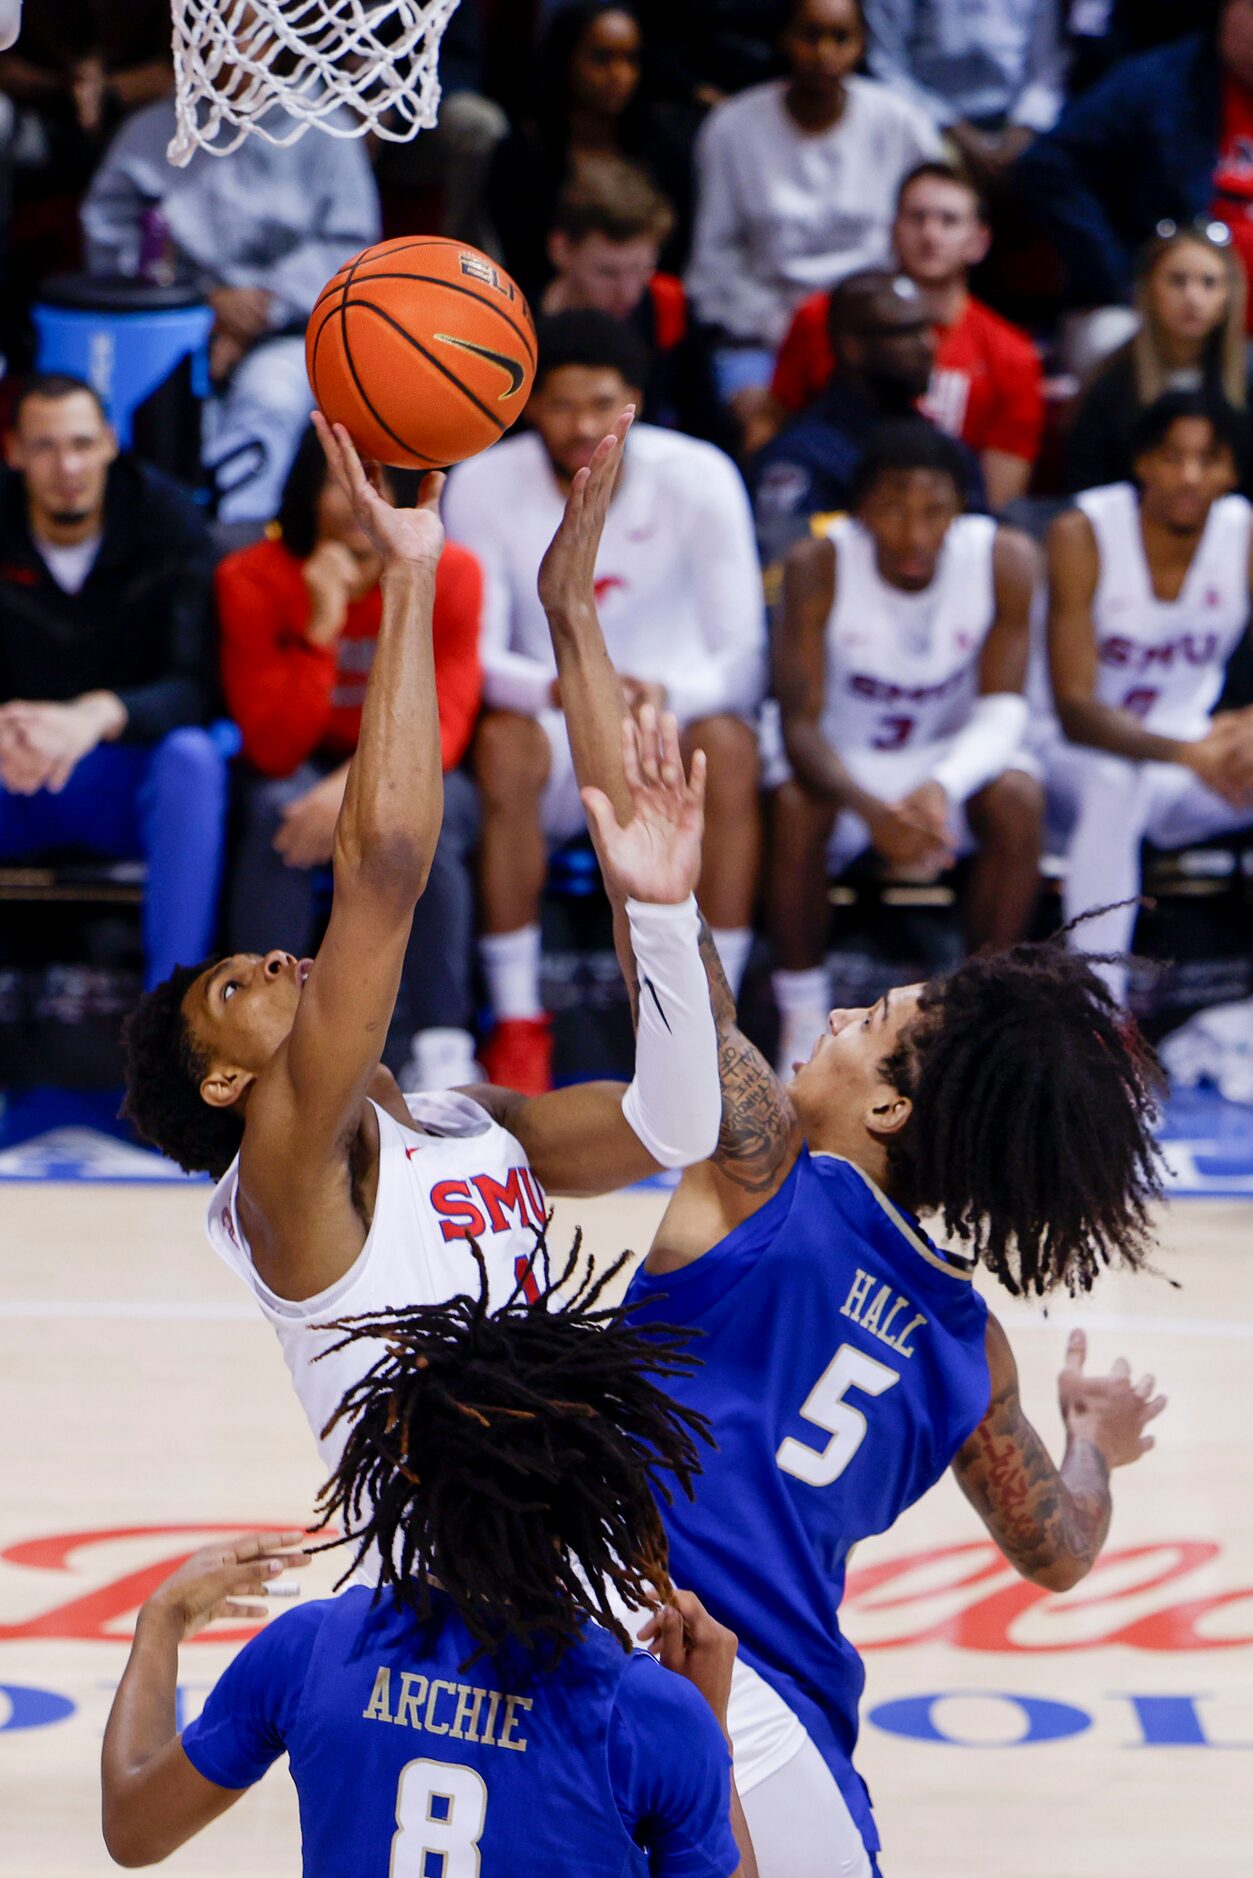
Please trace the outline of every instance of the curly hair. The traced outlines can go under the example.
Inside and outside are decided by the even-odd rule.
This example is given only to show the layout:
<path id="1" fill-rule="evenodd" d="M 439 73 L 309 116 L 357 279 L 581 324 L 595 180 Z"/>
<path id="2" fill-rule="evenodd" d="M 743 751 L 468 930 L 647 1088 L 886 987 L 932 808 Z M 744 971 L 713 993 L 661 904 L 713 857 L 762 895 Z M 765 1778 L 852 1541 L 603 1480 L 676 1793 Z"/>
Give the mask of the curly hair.
<path id="1" fill-rule="evenodd" d="M 1104 1266 L 1144 1267 L 1151 1251 L 1150 1207 L 1161 1195 L 1162 1159 L 1153 1133 L 1163 1076 L 1153 1052 L 1126 1018 L 1088 958 L 1067 949 L 1061 939 L 977 956 L 923 988 L 918 1011 L 881 1067 L 887 1081 L 912 1100 L 912 1119 L 889 1151 L 890 1190 L 909 1208 L 939 1214 L 948 1233 L 967 1244 L 1013 1295 L 1045 1295 L 1058 1287 L 1087 1292 Z"/>
<path id="2" fill-rule="evenodd" d="M 573 1296 L 561 1301 L 580 1255 L 579 1235 L 562 1274 L 528 1301 L 523 1286 L 545 1245 L 537 1234 L 537 1250 L 505 1307 L 489 1313 L 486 1264 L 474 1240 L 467 1241 L 480 1271 L 479 1295 L 343 1319 L 324 1327 L 344 1333 L 317 1361 L 353 1343 L 377 1346 L 378 1356 L 345 1395 L 323 1432 L 324 1440 L 342 1421 L 350 1424 L 342 1457 L 318 1498 L 321 1524 L 340 1517 L 345 1536 L 329 1543 L 356 1547 L 342 1584 L 370 1550 L 377 1548 L 380 1585 L 423 1622 L 430 1617 L 433 1580 L 452 1601 L 482 1656 L 513 1642 L 556 1660 L 591 1617 L 631 1647 L 609 1601 L 610 1585 L 635 1607 L 669 1593 L 667 1545 L 656 1496 L 672 1501 L 672 1482 L 691 1497 L 700 1443 L 711 1440 L 706 1419 L 672 1400 L 660 1383 L 700 1366 L 685 1347 L 692 1334 L 665 1326 L 636 1329 L 626 1307 L 601 1307 L 599 1300 L 630 1254 L 600 1276 L 590 1267 Z"/>
<path id="3" fill-rule="evenodd" d="M 194 980 L 220 961 L 214 956 L 194 966 L 177 966 L 167 979 L 143 996 L 122 1025 L 126 1094 L 120 1113 L 131 1121 L 138 1134 L 190 1173 L 207 1172 L 219 1179 L 238 1152 L 243 1134 L 242 1118 L 232 1109 L 213 1108 L 201 1097 L 200 1086 L 210 1064 L 195 1045 L 181 1004 Z"/>

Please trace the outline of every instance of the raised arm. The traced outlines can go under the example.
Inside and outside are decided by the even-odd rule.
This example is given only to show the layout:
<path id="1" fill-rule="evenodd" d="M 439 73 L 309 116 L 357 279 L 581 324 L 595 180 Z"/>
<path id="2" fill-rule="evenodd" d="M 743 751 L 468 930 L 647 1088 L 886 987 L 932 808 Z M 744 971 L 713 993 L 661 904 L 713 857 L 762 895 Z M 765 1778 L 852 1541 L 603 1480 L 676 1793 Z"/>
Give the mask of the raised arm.
<path id="1" fill-rule="evenodd" d="M 1167 1405 L 1165 1396 L 1154 1396 L 1152 1375 L 1133 1386 L 1128 1365 L 1120 1358 L 1107 1378 L 1085 1376 L 1086 1338 L 1081 1330 L 1071 1331 L 1059 1387 L 1067 1446 L 1059 1469 L 1021 1407 L 1016 1362 L 1000 1324 L 990 1315 L 986 1339 L 992 1398 L 986 1415 L 958 1453 L 952 1471 L 1006 1558 L 1025 1579 L 1054 1591 L 1069 1590 L 1091 1570 L 1105 1542 L 1112 1510 L 1109 1479 L 1112 1468 L 1133 1462 L 1155 1444 L 1143 1429 Z"/>
<path id="2" fill-rule="evenodd" d="M 292 1029 L 249 1098 L 240 1182 L 251 1238 L 281 1212 L 303 1236 L 302 1212 L 324 1198 L 315 1191 L 320 1163 L 346 1178 L 347 1144 L 358 1123 L 364 1097 L 379 1063 L 395 1000 L 414 907 L 424 888 L 442 822 L 442 771 L 432 645 L 432 618 L 436 570 L 443 538 L 438 512 L 441 477 L 428 477 L 416 510 L 394 510 L 371 486 L 344 430 L 331 431 L 316 418 L 331 467 L 383 559 L 381 625 L 363 709 L 360 735 L 335 830 L 333 854 L 334 892 L 327 933 L 304 986 Z"/>

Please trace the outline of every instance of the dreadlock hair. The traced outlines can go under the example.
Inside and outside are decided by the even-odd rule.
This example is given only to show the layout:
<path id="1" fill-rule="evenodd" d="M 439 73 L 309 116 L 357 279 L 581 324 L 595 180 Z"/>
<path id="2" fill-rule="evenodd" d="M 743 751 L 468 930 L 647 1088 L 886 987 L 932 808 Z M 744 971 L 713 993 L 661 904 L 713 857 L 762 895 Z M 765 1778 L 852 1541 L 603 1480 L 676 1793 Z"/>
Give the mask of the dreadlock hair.
<path id="1" fill-rule="evenodd" d="M 347 1392 L 323 1433 L 350 1422 L 344 1454 L 318 1497 L 319 1521 L 339 1520 L 355 1554 L 340 1583 L 377 1547 L 380 1585 L 422 1622 L 431 1617 L 433 1580 L 452 1602 L 478 1647 L 471 1661 L 512 1641 L 556 1661 L 591 1617 L 631 1646 L 607 1599 L 609 1583 L 635 1606 L 647 1601 L 649 1587 L 668 1594 L 667 1545 L 655 1495 L 673 1501 L 672 1480 L 691 1498 L 700 1441 L 710 1440 L 706 1418 L 673 1402 L 660 1382 L 699 1367 L 685 1347 L 691 1332 L 632 1326 L 627 1309 L 599 1304 L 629 1253 L 598 1278 L 592 1265 L 567 1301 L 557 1297 L 574 1273 L 582 1241 L 577 1235 L 564 1271 L 528 1301 L 522 1291 L 536 1258 L 503 1308 L 489 1313 L 486 1264 L 475 1241 L 468 1240 L 481 1276 L 478 1296 L 345 1318 L 326 1327 L 343 1334 L 318 1360 L 352 1344 L 379 1345 L 383 1353 Z M 542 1234 L 537 1234 L 537 1255 L 548 1260 Z"/>
<path id="2" fill-rule="evenodd" d="M 909 1124 L 889 1150 L 890 1189 L 908 1208 L 939 1214 L 947 1232 L 966 1244 L 1014 1295 L 1088 1291 L 1102 1268 L 1112 1264 L 1134 1269 L 1147 1265 L 1150 1246 L 1149 1207 L 1161 1194 L 1161 1157 L 1152 1132 L 1163 1076 L 1154 1054 L 1127 1020 L 1088 958 L 1066 948 L 1063 934 L 1050 941 L 977 956 L 924 987 L 917 1012 L 882 1067 L 882 1074 L 914 1105 Z"/>
<path id="3" fill-rule="evenodd" d="M 159 986 L 144 994 L 122 1025 L 126 1094 L 120 1113 L 131 1121 L 138 1134 L 175 1161 L 186 1173 L 207 1172 L 220 1179 L 238 1151 L 243 1137 L 243 1118 L 232 1109 L 212 1108 L 200 1095 L 200 1084 L 208 1070 L 208 1062 L 195 1047 L 181 1004 L 194 980 L 220 961 L 214 956 L 194 966 L 178 966 Z"/>

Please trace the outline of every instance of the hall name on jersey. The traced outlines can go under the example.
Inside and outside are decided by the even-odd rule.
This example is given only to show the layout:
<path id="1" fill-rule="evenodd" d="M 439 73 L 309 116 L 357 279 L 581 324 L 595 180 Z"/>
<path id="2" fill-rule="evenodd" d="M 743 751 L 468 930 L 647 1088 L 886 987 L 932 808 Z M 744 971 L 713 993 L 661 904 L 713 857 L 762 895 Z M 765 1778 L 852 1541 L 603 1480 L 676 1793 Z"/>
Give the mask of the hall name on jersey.
<path id="1" fill-rule="evenodd" d="M 449 1739 L 526 1753 L 528 1741 L 517 1732 L 521 1715 L 533 1707 L 533 1699 L 407 1671 L 393 1672 L 389 1666 L 378 1667 L 370 1700 L 363 1713 L 363 1718 Z"/>
<path id="2" fill-rule="evenodd" d="M 511 1167 L 503 1180 L 485 1173 L 461 1179 L 445 1179 L 434 1184 L 430 1190 L 431 1207 L 440 1218 L 442 1238 L 447 1242 L 509 1232 L 518 1227 L 545 1230 L 547 1209 L 544 1193 L 529 1167 Z"/>
<path id="3" fill-rule="evenodd" d="M 911 1300 L 896 1291 L 892 1285 L 877 1280 L 873 1274 L 858 1268 L 849 1293 L 839 1312 L 903 1357 L 908 1358 L 914 1354 L 913 1337 L 927 1322 L 926 1316 L 917 1311 Z"/>

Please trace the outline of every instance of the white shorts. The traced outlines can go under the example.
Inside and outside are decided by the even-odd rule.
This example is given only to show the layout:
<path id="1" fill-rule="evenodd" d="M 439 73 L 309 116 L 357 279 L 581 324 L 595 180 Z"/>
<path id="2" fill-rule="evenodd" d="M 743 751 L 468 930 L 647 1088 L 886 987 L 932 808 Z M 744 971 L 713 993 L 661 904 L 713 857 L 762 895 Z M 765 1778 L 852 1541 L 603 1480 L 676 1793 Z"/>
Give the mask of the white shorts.
<path id="1" fill-rule="evenodd" d="M 550 843 L 564 842 L 583 832 L 586 822 L 574 769 L 573 757 L 563 711 L 548 707 L 537 714 L 537 719 L 547 738 L 550 756 L 550 771 L 541 797 L 540 815 L 542 833 Z M 702 713 L 701 717 L 736 716 L 740 714 L 729 709 Z M 679 729 L 683 732 L 694 719 L 680 720 Z"/>

